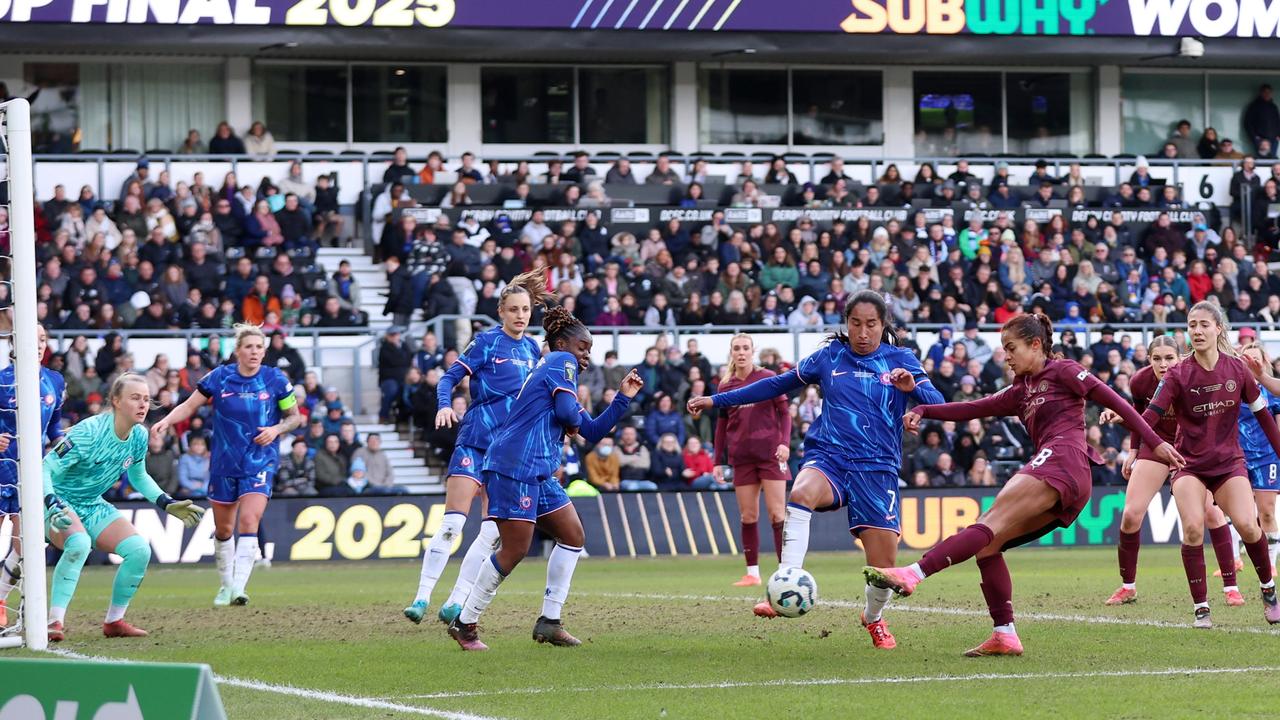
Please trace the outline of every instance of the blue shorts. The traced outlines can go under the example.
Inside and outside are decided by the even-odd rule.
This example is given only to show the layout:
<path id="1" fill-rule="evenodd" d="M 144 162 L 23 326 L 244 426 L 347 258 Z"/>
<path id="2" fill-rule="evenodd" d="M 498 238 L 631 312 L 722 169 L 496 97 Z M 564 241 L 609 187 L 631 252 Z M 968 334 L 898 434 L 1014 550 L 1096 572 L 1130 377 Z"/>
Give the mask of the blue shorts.
<path id="1" fill-rule="evenodd" d="M 1280 492 L 1280 465 L 1272 463 L 1257 465 L 1251 465 L 1247 468 L 1252 486 L 1255 491 Z"/>
<path id="2" fill-rule="evenodd" d="M 16 514 L 20 512 L 20 495 L 18 486 L 15 484 L 0 484 L 0 515 Z"/>
<path id="3" fill-rule="evenodd" d="M 211 477 L 208 486 L 207 496 L 210 501 L 226 504 L 232 504 L 238 501 L 242 496 L 255 493 L 264 495 L 269 499 L 272 494 L 275 473 L 271 471 L 264 471 L 256 475 L 241 477 Z"/>
<path id="4" fill-rule="evenodd" d="M 572 502 L 555 477 L 525 482 L 492 471 L 483 471 L 483 478 L 488 494 L 488 519 L 534 521 L 539 518 L 563 508 Z"/>
<path id="5" fill-rule="evenodd" d="M 484 451 L 478 448 L 458 444 L 452 454 L 446 477 L 458 476 L 470 478 L 477 483 L 483 485 L 480 469 L 484 458 Z"/>
<path id="6" fill-rule="evenodd" d="M 900 524 L 898 510 L 899 479 L 896 473 L 885 470 L 857 470 L 847 467 L 847 463 L 828 456 L 820 451 L 815 452 L 806 449 L 806 458 L 800 469 L 813 469 L 823 474 L 829 483 L 835 500 L 832 505 L 816 509 L 821 512 L 831 511 L 843 507 L 847 508 L 849 528 L 855 535 L 866 529 L 881 529 L 900 534 Z"/>

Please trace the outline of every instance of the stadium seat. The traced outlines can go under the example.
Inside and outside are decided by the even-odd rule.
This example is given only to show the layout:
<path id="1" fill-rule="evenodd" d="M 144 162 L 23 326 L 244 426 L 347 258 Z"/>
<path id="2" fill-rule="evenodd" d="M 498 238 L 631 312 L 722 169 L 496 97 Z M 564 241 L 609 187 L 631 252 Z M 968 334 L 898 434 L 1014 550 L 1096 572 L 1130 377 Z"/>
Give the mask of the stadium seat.
<path id="1" fill-rule="evenodd" d="M 153 148 L 145 151 L 145 154 L 150 155 L 169 155 L 173 154 L 171 149 L 161 149 Z"/>
<path id="2" fill-rule="evenodd" d="M 275 258 L 278 254 L 276 249 L 272 247 L 260 247 L 255 252 L 254 256 L 258 261 L 271 260 Z"/>

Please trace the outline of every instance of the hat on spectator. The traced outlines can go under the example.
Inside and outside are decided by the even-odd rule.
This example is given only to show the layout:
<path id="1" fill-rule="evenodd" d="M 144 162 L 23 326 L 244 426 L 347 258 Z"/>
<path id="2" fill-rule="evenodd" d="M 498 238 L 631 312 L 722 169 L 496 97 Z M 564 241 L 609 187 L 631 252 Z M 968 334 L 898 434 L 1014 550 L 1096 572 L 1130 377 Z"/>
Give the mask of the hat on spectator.
<path id="1" fill-rule="evenodd" d="M 335 401 L 327 404 L 327 412 L 340 411 L 344 410 L 343 404 L 339 401 Z"/>
<path id="2" fill-rule="evenodd" d="M 148 307 L 152 302 L 151 296 L 147 292 L 139 290 L 132 295 L 130 299 L 130 303 L 136 310 L 142 310 Z"/>
<path id="3" fill-rule="evenodd" d="M 942 189 L 946 190 L 947 189 L 956 190 L 957 186 L 954 180 L 948 179 L 942 184 Z"/>
<path id="4" fill-rule="evenodd" d="M 1001 233 L 1000 240 L 1002 243 L 1007 242 L 1016 242 L 1016 234 L 1011 228 L 1007 228 Z"/>
<path id="5" fill-rule="evenodd" d="M 817 303 L 816 299 L 809 295 L 806 295 L 801 298 L 800 303 L 802 305 L 806 303 Z"/>
<path id="6" fill-rule="evenodd" d="M 101 394 L 97 392 L 93 392 L 88 394 L 85 401 L 89 404 L 97 403 L 101 403 L 103 398 Z"/>
<path id="7" fill-rule="evenodd" d="M 137 162 L 136 167 L 139 168 L 149 168 L 149 160 L 145 157 L 141 157 Z"/>
<path id="8" fill-rule="evenodd" d="M 949 325 L 943 325 L 940 329 L 940 334 L 945 333 L 949 334 L 953 333 L 953 327 Z"/>
<path id="9" fill-rule="evenodd" d="M 961 385 L 967 384 L 976 386 L 977 383 L 974 377 L 970 375 L 965 375 L 961 380 Z"/>
<path id="10" fill-rule="evenodd" d="M 991 182 L 990 186 L 993 190 L 1002 187 L 1008 186 L 1008 182 L 1006 178 L 996 177 Z"/>
<path id="11" fill-rule="evenodd" d="M 1009 169 L 1009 164 L 1005 161 L 999 161 L 996 165 L 996 170 L 1005 169 Z"/>
<path id="12" fill-rule="evenodd" d="M 1103 326 L 1100 332 L 1104 336 L 1109 334 L 1113 336 L 1116 332 L 1115 328 L 1108 324 Z"/>
<path id="13" fill-rule="evenodd" d="M 1256 339 L 1258 337 L 1255 329 L 1250 327 L 1244 327 L 1239 330 L 1238 336 L 1242 340 L 1245 338 L 1252 338 Z"/>
<path id="14" fill-rule="evenodd" d="M 970 330 L 974 330 L 978 329 L 978 323 L 976 319 L 971 318 L 966 321 L 965 326 L 966 331 Z"/>
<path id="15" fill-rule="evenodd" d="M 352 460 L 350 468 L 351 473 L 359 472 L 363 472 L 367 470 L 367 466 L 363 458 L 357 457 Z"/>
<path id="16" fill-rule="evenodd" d="M 331 393 L 338 394 L 338 389 L 334 386 L 328 386 L 323 389 L 325 394 Z"/>
<path id="17" fill-rule="evenodd" d="M 805 182 L 802 188 L 802 192 L 807 192 L 814 191 L 815 189 L 814 183 L 810 182 Z"/>
<path id="18" fill-rule="evenodd" d="M 386 335 L 398 334 L 402 334 L 404 331 L 404 327 L 397 325 L 393 325 L 387 328 Z"/>

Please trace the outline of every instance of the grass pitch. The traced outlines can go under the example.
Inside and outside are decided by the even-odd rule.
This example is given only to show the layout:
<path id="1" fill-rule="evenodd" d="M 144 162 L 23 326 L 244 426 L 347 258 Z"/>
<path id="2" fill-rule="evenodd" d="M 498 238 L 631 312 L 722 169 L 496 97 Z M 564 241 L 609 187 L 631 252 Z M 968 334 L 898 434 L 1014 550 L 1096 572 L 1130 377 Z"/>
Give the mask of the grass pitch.
<path id="1" fill-rule="evenodd" d="M 418 563 L 286 564 L 254 572 L 248 607 L 215 610 L 210 604 L 217 584 L 214 568 L 152 568 L 128 616 L 152 635 L 139 641 L 104 639 L 99 627 L 109 594 L 113 568 L 87 567 L 68 617 L 69 638 L 59 649 L 100 657 L 208 663 L 222 679 L 221 692 L 229 718 L 716 718 L 766 717 L 1019 718 L 1270 717 L 1280 689 L 1280 633 L 1266 626 L 1251 568 L 1239 575 L 1248 605 L 1231 609 L 1221 601 L 1220 582 L 1211 578 L 1215 630 L 1192 630 L 1188 592 L 1176 548 L 1143 548 L 1138 604 L 1114 608 L 1101 604 L 1118 584 L 1114 550 L 1018 549 L 1007 555 L 1014 581 L 1017 625 L 1027 653 L 1022 658 L 963 658 L 961 652 L 985 639 L 991 629 L 972 562 L 930 578 L 909 601 L 895 601 L 886 614 L 900 647 L 877 652 L 857 620 L 862 601 L 861 554 L 813 554 L 807 566 L 819 582 L 820 605 L 804 618 L 762 620 L 749 611 L 763 593 L 730 587 L 741 573 L 741 558 L 586 559 L 580 563 L 565 614 L 566 627 L 585 642 L 575 650 L 536 645 L 529 637 L 541 603 L 545 564 L 527 560 L 504 585 L 480 627 L 489 653 L 463 654 L 436 621 L 414 626 L 400 615 L 416 587 Z M 451 562 L 433 599 L 432 617 L 457 572 Z"/>

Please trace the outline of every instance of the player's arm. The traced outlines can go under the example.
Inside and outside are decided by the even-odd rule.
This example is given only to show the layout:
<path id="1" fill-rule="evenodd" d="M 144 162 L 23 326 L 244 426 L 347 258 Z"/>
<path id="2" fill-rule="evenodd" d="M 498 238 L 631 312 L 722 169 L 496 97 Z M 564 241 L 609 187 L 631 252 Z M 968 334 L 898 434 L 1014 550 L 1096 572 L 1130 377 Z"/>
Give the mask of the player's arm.
<path id="1" fill-rule="evenodd" d="M 720 413 L 717 419 L 713 438 L 715 455 L 714 462 L 716 466 L 727 465 L 728 459 L 727 444 L 727 426 L 728 420 L 727 413 Z"/>
<path id="2" fill-rule="evenodd" d="M 193 504 L 192 500 L 175 500 L 164 492 L 145 469 L 145 458 L 132 463 L 128 469 L 127 474 L 130 486 L 140 493 L 143 497 L 163 511 L 180 519 L 188 528 L 197 525 L 205 510 Z"/>
<path id="3" fill-rule="evenodd" d="M 280 372 L 278 379 L 281 386 L 275 394 L 277 406 L 281 413 L 281 420 L 274 425 L 258 428 L 259 432 L 254 439 L 255 443 L 261 446 L 266 446 L 276 441 L 280 435 L 292 432 L 302 426 L 305 421 L 297 406 L 297 397 L 284 374 Z"/>
<path id="4" fill-rule="evenodd" d="M 206 394 L 207 387 L 202 379 L 187 399 L 178 405 L 165 417 L 152 426 L 151 433 L 157 436 L 164 436 L 173 425 L 186 421 L 196 414 L 201 407 L 207 403 L 212 395 L 212 391 Z"/>
<path id="5" fill-rule="evenodd" d="M 903 366 L 894 370 L 890 374 L 890 382 L 901 391 L 907 393 L 918 405 L 931 405 L 944 403 L 945 399 L 932 383 L 914 355 L 904 352 L 905 356 Z"/>
<path id="6" fill-rule="evenodd" d="M 57 389 L 57 396 L 50 415 L 50 419 L 45 429 L 45 435 L 50 446 L 62 438 L 65 433 L 62 427 L 62 410 L 65 399 L 65 384 Z"/>
<path id="7" fill-rule="evenodd" d="M 712 407 L 718 408 L 745 405 L 763 401 L 790 394 L 803 388 L 806 384 L 798 370 L 762 379 L 740 388 L 711 396 Z"/>
<path id="8" fill-rule="evenodd" d="M 56 531 L 70 527 L 72 520 L 65 504 L 55 493 L 55 483 L 60 484 L 70 469 L 75 466 L 79 458 L 78 450 L 71 440 L 64 436 L 51 452 L 44 456 L 42 463 L 42 492 L 46 509 L 45 514 L 46 522 Z"/>
<path id="9" fill-rule="evenodd" d="M 920 405 L 908 411 L 904 419 L 908 424 L 908 429 L 913 430 L 912 424 L 918 427 L 919 419 L 932 419 L 957 422 L 990 417 L 1002 417 L 1016 414 L 1021 397 L 1021 393 L 1016 386 L 1010 386 L 993 395 L 973 401 L 954 403 Z M 910 420 L 910 416 L 916 416 L 916 420 Z"/>
<path id="10" fill-rule="evenodd" d="M 1241 358 L 1252 373 L 1254 377 L 1261 386 L 1274 395 L 1280 395 L 1280 377 L 1276 377 L 1268 374 L 1264 369 L 1263 365 L 1252 356 L 1244 353 Z"/>
<path id="11" fill-rule="evenodd" d="M 568 388 L 559 386 L 554 389 L 556 418 L 567 431 L 578 434 L 589 442 L 596 443 L 605 437 L 625 414 L 635 396 L 643 386 L 643 382 L 636 371 L 632 370 L 624 380 L 609 408 L 593 419 L 577 400 L 576 394 Z"/>

